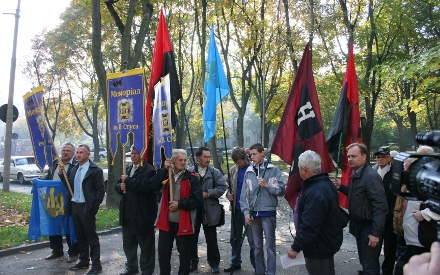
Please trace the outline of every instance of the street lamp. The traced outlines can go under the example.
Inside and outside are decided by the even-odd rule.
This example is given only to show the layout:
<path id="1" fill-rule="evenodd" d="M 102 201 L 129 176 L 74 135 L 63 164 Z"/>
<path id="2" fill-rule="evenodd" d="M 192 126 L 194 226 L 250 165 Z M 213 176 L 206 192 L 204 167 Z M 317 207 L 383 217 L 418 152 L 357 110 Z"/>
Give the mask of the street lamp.
<path id="1" fill-rule="evenodd" d="M 16 58 L 17 39 L 18 33 L 19 14 L 20 8 L 20 0 L 18 0 L 17 8 L 15 13 L 4 13 L 6 14 L 10 14 L 15 16 L 15 26 L 14 33 L 13 48 L 11 60 L 10 79 L 9 86 L 9 90 L 8 105 L 6 119 L 5 145 L 4 150 L 4 164 L 3 187 L 3 192 L 9 192 L 10 174 L 11 152 L 12 131 L 13 115 L 13 104 L 14 88 L 15 80 Z"/>

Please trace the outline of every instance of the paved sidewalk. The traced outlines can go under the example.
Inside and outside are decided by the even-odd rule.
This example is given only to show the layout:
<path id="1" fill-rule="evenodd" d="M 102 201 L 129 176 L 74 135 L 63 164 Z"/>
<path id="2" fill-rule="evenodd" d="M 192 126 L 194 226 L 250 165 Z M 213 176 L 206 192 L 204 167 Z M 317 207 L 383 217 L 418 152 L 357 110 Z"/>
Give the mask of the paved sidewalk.
<path id="1" fill-rule="evenodd" d="M 64 259 L 58 259 L 48 261 L 43 259 L 51 252 L 48 242 L 44 242 L 5 250 L 0 250 L 0 274 L 22 275 L 23 274 L 47 275 L 64 274 L 84 274 L 88 271 L 83 270 L 79 271 L 71 271 L 67 268 L 72 264 L 66 263 L 67 253 L 65 253 Z M 292 210 L 284 199 L 280 197 L 277 218 L 277 229 L 276 234 L 277 256 L 277 274 L 308 274 L 304 265 L 289 268 L 284 270 L 281 265 L 280 256 L 286 254 L 288 247 L 292 244 L 293 240 L 291 233 L 295 235 L 292 219 L 293 215 Z M 103 269 L 103 274 L 118 274 L 124 270 L 125 256 L 122 247 L 122 235 L 119 227 L 110 231 L 100 232 L 101 254 L 101 258 Z M 347 275 L 357 274 L 356 272 L 362 268 L 359 263 L 355 240 L 348 232 L 348 227 L 344 231 L 344 241 L 340 250 L 335 256 L 335 264 L 336 274 Z M 224 226 L 218 228 L 218 240 L 221 257 L 220 269 L 222 274 L 229 274 L 222 271 L 230 264 L 231 247 L 229 243 L 230 227 L 230 222 L 229 203 L 224 196 L 219 200 L 225 205 L 226 215 L 226 222 Z M 198 270 L 191 274 L 198 274 L 211 273 L 206 258 L 206 246 L 203 233 L 201 231 L 199 242 L 199 255 L 200 259 Z M 241 270 L 233 271 L 236 275 L 254 274 L 254 271 L 249 261 L 249 247 L 246 239 L 243 248 L 242 255 L 243 261 Z M 172 274 L 177 274 L 178 266 L 178 252 L 174 247 L 172 258 Z M 160 274 L 160 272 L 156 254 L 156 263 L 155 274 Z M 157 247 L 158 232 L 156 232 L 156 245 Z M 282 174 L 287 177 L 287 171 Z M 381 256 L 381 262 L 384 256 Z"/>

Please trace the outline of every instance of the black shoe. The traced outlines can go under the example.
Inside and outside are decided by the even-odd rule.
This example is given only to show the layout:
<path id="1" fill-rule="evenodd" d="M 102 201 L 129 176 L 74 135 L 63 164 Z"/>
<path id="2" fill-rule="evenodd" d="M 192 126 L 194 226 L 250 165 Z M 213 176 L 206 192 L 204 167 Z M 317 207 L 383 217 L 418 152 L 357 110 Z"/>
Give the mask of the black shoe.
<path id="1" fill-rule="evenodd" d="M 98 274 L 102 272 L 102 268 L 93 268 L 87 273 L 85 274 L 88 275 L 94 275 Z"/>
<path id="2" fill-rule="evenodd" d="M 64 253 L 62 252 L 54 252 L 54 250 L 51 254 L 46 257 L 45 256 L 45 260 L 49 260 L 59 258 L 64 256 Z"/>
<path id="3" fill-rule="evenodd" d="M 361 275 L 363 274 L 363 271 L 360 270 L 356 271 L 359 272 L 356 274 Z"/>
<path id="4" fill-rule="evenodd" d="M 213 274 L 217 274 L 220 273 L 220 269 L 217 267 L 211 267 L 211 271 Z"/>
<path id="5" fill-rule="evenodd" d="M 127 269 L 125 270 L 121 273 L 118 274 L 121 275 L 128 275 L 137 274 L 140 272 L 136 271 L 131 271 Z"/>
<path id="6" fill-rule="evenodd" d="M 88 269 L 89 267 L 89 263 L 85 263 L 80 261 L 80 262 L 76 264 L 69 267 L 70 270 Z"/>
<path id="7" fill-rule="evenodd" d="M 238 264 L 234 266 L 231 264 L 230 266 L 224 269 L 224 272 L 231 272 L 233 270 L 240 270 L 241 268 L 241 264 Z"/>
<path id="8" fill-rule="evenodd" d="M 192 272 L 196 270 L 197 270 L 197 265 L 190 265 L 190 272 Z"/>

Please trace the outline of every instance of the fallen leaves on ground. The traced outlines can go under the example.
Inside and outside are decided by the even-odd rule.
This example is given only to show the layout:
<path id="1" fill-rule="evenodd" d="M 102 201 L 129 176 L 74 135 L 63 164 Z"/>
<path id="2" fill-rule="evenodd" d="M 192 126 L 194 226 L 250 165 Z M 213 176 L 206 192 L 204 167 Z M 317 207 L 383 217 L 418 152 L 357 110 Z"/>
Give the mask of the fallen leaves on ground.
<path id="1" fill-rule="evenodd" d="M 29 223 L 29 219 L 30 217 L 28 213 L 24 214 L 17 210 L 17 207 L 7 207 L 3 205 L 0 205 L 0 227 L 12 227 L 19 226 L 24 227 L 28 225 Z"/>

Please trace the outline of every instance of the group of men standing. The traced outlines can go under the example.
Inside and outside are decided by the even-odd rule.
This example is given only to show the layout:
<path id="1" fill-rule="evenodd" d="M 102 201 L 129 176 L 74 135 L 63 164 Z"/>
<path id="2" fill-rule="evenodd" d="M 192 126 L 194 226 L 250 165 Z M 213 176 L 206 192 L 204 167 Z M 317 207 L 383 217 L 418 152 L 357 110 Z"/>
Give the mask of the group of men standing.
<path id="1" fill-rule="evenodd" d="M 218 199 L 226 192 L 227 186 L 223 174 L 209 165 L 211 156 L 208 147 L 199 147 L 196 152 L 196 165 L 186 168 L 187 152 L 182 149 L 174 149 L 171 158 L 164 160 L 162 169 L 156 170 L 142 159 L 137 149 L 132 146 L 131 151 L 132 164 L 128 165 L 125 172 L 117 182 L 115 188 L 116 192 L 121 195 L 120 208 L 120 222 L 122 226 L 123 246 L 127 261 L 122 275 L 138 274 L 140 266 L 141 274 L 153 274 L 155 267 L 155 228 L 159 228 L 158 255 L 161 274 L 166 275 L 171 273 L 171 260 L 173 244 L 175 239 L 180 261 L 178 274 L 188 274 L 197 269 L 199 260 L 197 246 L 201 227 L 203 227 L 207 248 L 207 260 L 214 275 L 219 273 L 220 254 L 218 248 L 216 227 L 222 222 L 222 206 Z M 302 194 L 298 200 L 298 226 L 294 242 L 287 252 L 289 257 L 295 258 L 300 251 L 304 252 L 308 274 L 335 274 L 333 256 L 340 248 L 343 239 L 338 206 L 338 190 L 349 197 L 350 233 L 355 236 L 362 270 L 359 274 L 380 274 L 379 256 L 383 239 L 385 247 L 385 260 L 382 267 L 383 274 L 387 274 L 388 262 L 394 264 L 395 258 L 394 237 L 388 230 L 391 205 L 395 199 L 389 188 L 390 163 L 378 160 L 389 155 L 389 150 L 377 151 L 378 165 L 376 171 L 367 163 L 368 149 L 364 144 L 354 143 L 347 147 L 348 162 L 354 171 L 349 186 L 321 172 L 321 157 L 310 149 L 299 156 L 298 166 L 300 175 L 303 180 Z M 257 275 L 276 274 L 276 260 L 275 241 L 277 197 L 285 195 L 285 185 L 279 169 L 266 158 L 262 144 L 253 144 L 247 154 L 245 150 L 237 147 L 231 155 L 235 164 L 229 171 L 229 190 L 226 195 L 231 204 L 231 263 L 224 272 L 241 269 L 241 249 L 243 234 L 247 235 L 250 248 L 250 261 Z M 72 215 L 78 242 L 74 245 L 69 244 L 69 262 L 79 261 L 69 269 L 87 269 L 91 258 L 92 268 L 87 274 L 97 274 L 102 271 L 99 240 L 96 231 L 96 214 L 105 194 L 102 170 L 89 159 L 90 151 L 87 145 L 78 145 L 74 159 L 75 145 L 66 142 L 62 147 L 61 162 L 56 165 L 47 178 L 59 178 L 73 190 L 73 197 L 68 198 L 67 215 Z M 63 253 L 61 236 L 50 236 L 52 252 L 46 259 L 60 257 Z M 137 254 L 138 245 L 141 251 L 139 262 Z M 264 257 L 264 239 L 266 249 L 267 261 Z M 63 171 L 67 174 L 67 183 L 62 175 Z"/>

